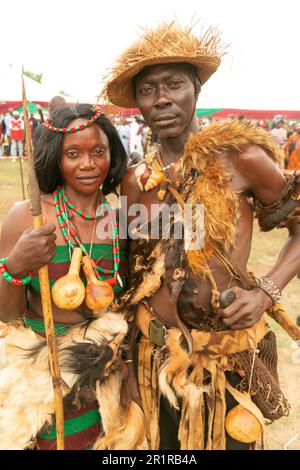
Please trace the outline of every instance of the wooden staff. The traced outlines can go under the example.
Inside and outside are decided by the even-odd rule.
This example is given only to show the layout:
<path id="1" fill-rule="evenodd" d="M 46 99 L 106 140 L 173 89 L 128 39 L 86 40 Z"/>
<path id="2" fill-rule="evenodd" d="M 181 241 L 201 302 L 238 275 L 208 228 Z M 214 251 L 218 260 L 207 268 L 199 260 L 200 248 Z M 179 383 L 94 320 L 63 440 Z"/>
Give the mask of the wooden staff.
<path id="1" fill-rule="evenodd" d="M 58 360 L 58 355 L 56 343 L 50 291 L 49 282 L 48 269 L 47 265 L 39 269 L 39 279 L 45 328 L 48 350 L 49 362 L 53 385 L 55 406 L 56 427 L 57 435 L 57 450 L 64 450 L 64 420 L 62 390 L 62 383 Z M 24 119 L 24 123 L 26 135 L 25 143 L 28 161 L 28 180 L 30 202 L 34 228 L 39 228 L 44 225 L 42 213 L 40 193 L 35 171 L 34 162 L 32 154 L 32 145 L 29 122 L 27 102 L 23 73 L 22 76 L 22 92 Z"/>

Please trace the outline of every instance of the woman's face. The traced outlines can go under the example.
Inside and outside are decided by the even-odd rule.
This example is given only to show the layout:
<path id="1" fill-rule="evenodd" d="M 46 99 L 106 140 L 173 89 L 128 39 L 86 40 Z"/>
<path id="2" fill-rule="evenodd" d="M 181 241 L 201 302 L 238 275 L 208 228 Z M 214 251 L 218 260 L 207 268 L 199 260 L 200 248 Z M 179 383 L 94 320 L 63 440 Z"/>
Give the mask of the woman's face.
<path id="1" fill-rule="evenodd" d="M 90 194 L 98 190 L 105 180 L 110 168 L 110 148 L 108 139 L 106 135 L 96 123 L 81 131 L 65 135 L 63 140 L 60 159 L 62 174 L 65 185 L 70 187 L 79 193 Z M 86 122 L 86 119 L 78 118 L 70 122 L 68 128 L 76 127 Z"/>

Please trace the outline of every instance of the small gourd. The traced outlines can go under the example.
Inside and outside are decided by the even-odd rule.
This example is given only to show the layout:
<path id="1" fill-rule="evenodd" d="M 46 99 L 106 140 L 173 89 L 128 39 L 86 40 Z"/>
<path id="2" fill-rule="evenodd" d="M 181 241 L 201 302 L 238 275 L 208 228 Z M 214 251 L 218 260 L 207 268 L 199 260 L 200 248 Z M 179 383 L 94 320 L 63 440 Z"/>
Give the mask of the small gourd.
<path id="1" fill-rule="evenodd" d="M 83 269 L 87 282 L 85 293 L 85 303 L 88 308 L 96 313 L 100 313 L 106 310 L 112 303 L 114 299 L 114 290 L 107 282 L 99 280 L 96 276 L 89 256 L 84 256 L 82 260 Z"/>
<path id="2" fill-rule="evenodd" d="M 229 411 L 225 419 L 225 428 L 228 434 L 234 439 L 240 442 L 247 443 L 251 443 L 256 441 L 261 436 L 262 432 L 262 427 L 256 416 L 241 405 L 237 405 Z"/>
<path id="3" fill-rule="evenodd" d="M 82 252 L 81 248 L 76 247 L 73 251 L 72 257 L 69 270 L 67 274 L 56 281 L 53 286 L 51 291 L 52 299 L 55 305 L 61 309 L 69 310 L 73 310 L 77 308 L 81 305 L 84 300 L 85 294 L 85 288 L 83 283 L 79 275 L 81 264 Z"/>

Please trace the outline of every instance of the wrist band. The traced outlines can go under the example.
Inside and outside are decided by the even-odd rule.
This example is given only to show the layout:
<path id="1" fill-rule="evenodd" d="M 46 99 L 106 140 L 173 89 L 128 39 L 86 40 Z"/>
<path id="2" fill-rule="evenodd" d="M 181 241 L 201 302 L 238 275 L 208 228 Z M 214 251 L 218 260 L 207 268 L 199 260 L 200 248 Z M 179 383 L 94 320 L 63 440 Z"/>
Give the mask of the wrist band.
<path id="1" fill-rule="evenodd" d="M 256 279 L 256 287 L 260 288 L 270 296 L 274 304 L 278 303 L 278 302 L 282 296 L 282 293 L 278 287 L 274 282 L 274 281 L 266 276 L 262 276 L 262 277 Z"/>
<path id="2" fill-rule="evenodd" d="M 0 260 L 0 275 L 9 283 L 13 285 L 20 286 L 22 286 L 28 284 L 31 280 L 33 276 L 33 273 L 29 273 L 28 275 L 23 278 L 14 278 L 8 271 L 5 263 L 7 262 L 7 258 L 4 258 Z"/>

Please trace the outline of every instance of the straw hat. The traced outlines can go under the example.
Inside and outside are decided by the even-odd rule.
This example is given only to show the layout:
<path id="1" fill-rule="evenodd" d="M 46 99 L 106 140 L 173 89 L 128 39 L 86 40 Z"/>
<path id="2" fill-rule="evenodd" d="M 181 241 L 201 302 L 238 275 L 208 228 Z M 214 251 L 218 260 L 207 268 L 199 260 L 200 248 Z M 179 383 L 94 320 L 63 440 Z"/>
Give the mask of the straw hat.
<path id="1" fill-rule="evenodd" d="M 221 48 L 219 32 L 216 29 L 210 28 L 200 37 L 195 36 L 192 32 L 193 26 L 183 28 L 175 22 L 170 23 L 163 23 L 154 30 L 145 30 L 144 35 L 136 42 L 122 53 L 116 61 L 107 75 L 105 87 L 100 96 L 106 100 L 118 106 L 126 108 L 136 107 L 136 103 L 133 95 L 132 78 L 136 75 L 145 67 L 153 65 L 172 63 L 181 63 L 186 62 L 195 65 L 198 71 L 200 83 L 204 84 L 217 69 L 220 63 L 220 59 L 224 52 Z"/>

